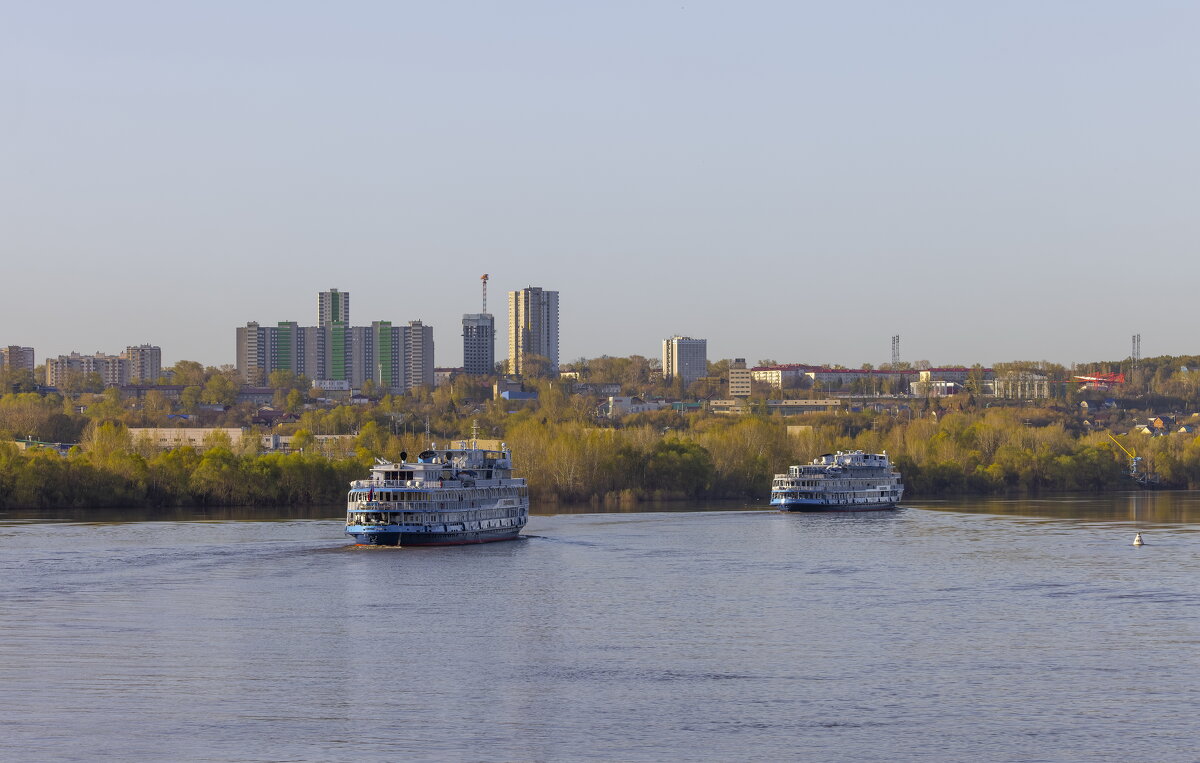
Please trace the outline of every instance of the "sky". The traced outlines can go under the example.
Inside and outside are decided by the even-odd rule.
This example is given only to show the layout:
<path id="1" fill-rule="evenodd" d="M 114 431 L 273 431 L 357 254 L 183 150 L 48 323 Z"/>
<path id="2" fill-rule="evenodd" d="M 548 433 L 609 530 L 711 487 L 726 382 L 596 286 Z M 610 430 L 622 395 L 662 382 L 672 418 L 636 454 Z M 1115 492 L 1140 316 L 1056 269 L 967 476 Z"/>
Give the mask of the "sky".
<path id="1" fill-rule="evenodd" d="M 130 1 L 29 3 L 0 3 L 0 343 L 35 347 L 38 360 L 72 351 L 118 353 L 130 344 L 157 344 L 167 365 L 184 358 L 215 366 L 235 362 L 235 328 L 249 321 L 316 323 L 316 294 L 331 287 L 351 293 L 351 323 L 423 321 L 434 326 L 438 366 L 461 365 L 461 314 L 480 311 L 480 275 L 490 274 L 488 310 L 497 316 L 497 358 L 505 357 L 506 292 L 532 285 L 560 292 L 562 362 L 603 355 L 659 357 L 663 339 L 677 334 L 708 339 L 708 357 L 857 366 L 891 360 L 891 336 L 900 335 L 900 359 L 945 365 L 1043 359 L 1063 363 L 1125 359 L 1139 333 L 1144 357 L 1200 353 L 1191 313 L 1200 279 L 1200 55 L 1200 3 L 1155 1 L 957 2 L 476 2 Z"/>

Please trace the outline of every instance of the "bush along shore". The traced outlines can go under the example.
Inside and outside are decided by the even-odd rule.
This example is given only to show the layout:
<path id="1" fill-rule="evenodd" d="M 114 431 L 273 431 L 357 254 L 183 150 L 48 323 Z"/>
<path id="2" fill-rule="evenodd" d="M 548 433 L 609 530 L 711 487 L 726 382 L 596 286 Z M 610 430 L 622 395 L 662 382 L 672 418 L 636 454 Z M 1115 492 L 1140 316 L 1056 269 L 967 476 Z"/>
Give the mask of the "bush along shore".
<path id="1" fill-rule="evenodd" d="M 631 417 L 622 427 L 599 426 L 592 422 L 527 414 L 508 416 L 486 431 L 508 441 L 520 476 L 528 478 L 532 501 L 609 504 L 655 500 L 740 499 L 766 503 L 772 475 L 826 452 L 855 449 L 888 453 L 904 477 L 907 499 L 950 494 L 1032 494 L 1044 491 L 1103 491 L 1132 489 L 1127 450 L 1141 457 L 1144 468 L 1157 474 L 1161 487 L 1200 488 L 1200 440 L 1180 431 L 1165 436 L 1125 435 L 1119 447 L 1105 431 L 1088 431 L 1066 413 L 1049 409 L 991 408 L 906 418 L 865 414 L 824 414 L 799 417 L 807 426 L 787 428 L 798 422 L 761 415 L 690 417 L 667 411 L 658 416 Z M 355 421 L 357 434 L 336 453 L 311 447 L 295 452 L 258 452 L 258 438 L 249 438 L 250 447 L 236 448 L 218 436 L 201 448 L 161 449 L 136 440 L 124 425 L 115 421 L 89 422 L 80 443 L 63 456 L 51 450 L 23 450 L 11 440 L 0 442 L 0 508 L 340 505 L 350 480 L 364 477 L 375 458 L 399 459 L 401 451 L 417 452 L 430 444 L 421 436 L 389 433 L 377 420 Z M 442 443 L 466 438 L 473 422 L 440 421 Z"/>

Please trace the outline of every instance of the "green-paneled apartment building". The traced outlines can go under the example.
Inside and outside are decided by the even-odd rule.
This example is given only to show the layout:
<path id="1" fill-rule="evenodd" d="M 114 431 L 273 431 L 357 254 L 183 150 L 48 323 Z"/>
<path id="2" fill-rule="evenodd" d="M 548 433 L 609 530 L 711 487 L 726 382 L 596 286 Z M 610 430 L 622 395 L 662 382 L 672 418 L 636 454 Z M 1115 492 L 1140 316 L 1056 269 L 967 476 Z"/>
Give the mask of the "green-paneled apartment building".
<path id="1" fill-rule="evenodd" d="M 404 393 L 418 386 L 434 386 L 434 351 L 433 328 L 417 320 L 404 325 L 394 325 L 389 321 L 374 321 L 368 326 L 349 326 L 349 293 L 332 289 L 318 294 L 318 326 L 301 326 L 293 321 L 284 321 L 270 327 L 252 321 L 237 329 L 237 369 L 247 384 L 265 384 L 271 372 L 284 369 L 308 377 L 315 382 L 345 382 L 349 388 L 360 388 L 368 378 L 391 393 Z"/>

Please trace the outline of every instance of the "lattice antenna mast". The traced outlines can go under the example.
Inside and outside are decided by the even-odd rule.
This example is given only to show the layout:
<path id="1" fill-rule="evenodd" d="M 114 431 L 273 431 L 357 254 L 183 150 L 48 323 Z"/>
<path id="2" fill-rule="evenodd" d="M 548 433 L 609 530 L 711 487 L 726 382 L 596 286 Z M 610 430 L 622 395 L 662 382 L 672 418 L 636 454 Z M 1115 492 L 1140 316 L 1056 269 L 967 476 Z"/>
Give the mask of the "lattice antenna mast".
<path id="1" fill-rule="evenodd" d="M 1140 334 L 1134 334 L 1132 337 L 1132 348 L 1131 352 L 1132 364 L 1133 369 L 1136 370 L 1140 364 L 1141 354 L 1141 338 Z"/>
<path id="2" fill-rule="evenodd" d="M 482 292 L 482 313 L 487 314 L 487 284 L 489 277 L 488 273 L 481 276 Z"/>
<path id="3" fill-rule="evenodd" d="M 891 339 L 891 344 L 892 348 L 891 353 L 891 361 L 893 369 L 897 367 L 900 361 L 900 335 L 893 335 Z"/>

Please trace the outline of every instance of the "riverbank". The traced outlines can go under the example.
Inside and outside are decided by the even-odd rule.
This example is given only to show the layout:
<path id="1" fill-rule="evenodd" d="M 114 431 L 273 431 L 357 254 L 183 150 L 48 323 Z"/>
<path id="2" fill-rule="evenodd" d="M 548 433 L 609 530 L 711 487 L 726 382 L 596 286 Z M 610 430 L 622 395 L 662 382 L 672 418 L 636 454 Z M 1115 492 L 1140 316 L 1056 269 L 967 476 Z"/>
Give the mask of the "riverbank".
<path id="1" fill-rule="evenodd" d="M 513 422 L 503 434 L 535 503 L 610 507 L 635 506 L 647 501 L 766 500 L 772 476 L 822 453 L 859 449 L 872 453 L 887 452 L 904 478 L 906 500 L 961 494 L 1015 496 L 1061 493 L 1099 494 L 1131 489 L 1127 451 L 1137 453 L 1143 468 L 1156 473 L 1163 488 L 1200 488 L 1200 445 L 1194 435 L 1181 433 L 1158 437 L 1127 435 L 1119 447 L 1106 432 L 1082 429 L 1062 414 L 1047 410 L 1032 419 L 1028 410 L 988 409 L 919 419 L 879 422 L 867 428 L 853 418 L 811 419 L 813 426 L 798 428 L 768 417 L 708 418 L 678 430 L 649 427 L 602 428 L 573 421 L 548 422 L 528 418 Z M 86 445 L 63 455 L 50 451 L 20 451 L 10 443 L 0 443 L 0 508 L 151 506 L 323 505 L 341 503 L 349 480 L 363 477 L 376 458 L 395 459 L 426 446 L 416 437 L 385 436 L 377 428 L 359 435 L 345 453 L 297 452 L 239 452 L 223 443 L 201 450 L 187 447 L 163 450 L 136 443 L 122 426 L 109 423 L 96 428 Z"/>

